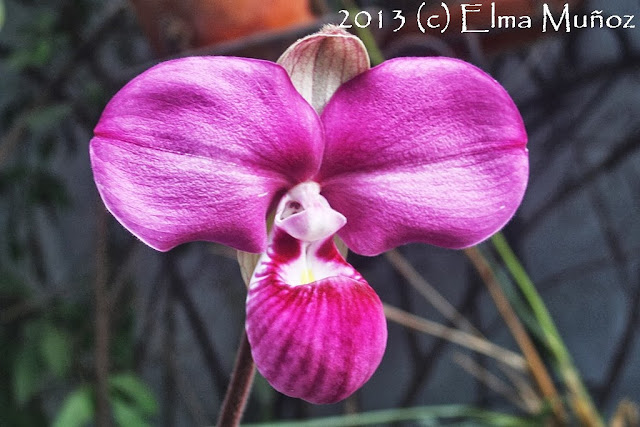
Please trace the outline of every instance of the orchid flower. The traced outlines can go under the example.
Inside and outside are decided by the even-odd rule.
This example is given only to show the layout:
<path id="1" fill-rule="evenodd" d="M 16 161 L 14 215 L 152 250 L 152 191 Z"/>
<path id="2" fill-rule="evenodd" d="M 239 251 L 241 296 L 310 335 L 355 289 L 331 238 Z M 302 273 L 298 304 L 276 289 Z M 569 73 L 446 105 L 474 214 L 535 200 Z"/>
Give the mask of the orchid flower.
<path id="1" fill-rule="evenodd" d="M 528 173 L 527 137 L 520 114 L 506 91 L 493 78 L 466 62 L 448 58 L 396 58 L 370 69 L 368 56 L 358 38 L 331 28 L 296 42 L 277 63 L 232 57 L 190 57 L 163 62 L 130 81 L 106 106 L 89 147 L 96 186 L 108 210 L 133 234 L 156 250 L 166 251 L 184 242 L 200 240 L 222 243 L 245 253 L 261 254 L 249 281 L 246 330 L 258 371 L 280 392 L 315 403 L 332 403 L 348 397 L 371 377 L 382 359 L 387 340 L 386 323 L 380 298 L 337 249 L 336 240 L 358 254 L 373 256 L 408 242 L 422 242 L 449 248 L 461 248 L 476 244 L 500 229 L 513 215 L 524 194 Z"/>

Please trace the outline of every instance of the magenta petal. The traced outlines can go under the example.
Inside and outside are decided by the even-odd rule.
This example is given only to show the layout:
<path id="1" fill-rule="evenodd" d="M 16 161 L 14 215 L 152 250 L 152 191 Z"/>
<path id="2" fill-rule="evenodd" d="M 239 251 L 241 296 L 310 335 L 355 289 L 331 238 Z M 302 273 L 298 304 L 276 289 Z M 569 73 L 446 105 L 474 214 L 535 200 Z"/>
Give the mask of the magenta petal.
<path id="1" fill-rule="evenodd" d="M 348 222 L 338 234 L 353 251 L 366 255 L 374 255 L 408 242 L 423 242 L 450 248 L 459 248 L 476 244 L 498 230 L 511 218 L 522 199 L 528 178 L 527 137 L 521 117 L 511 98 L 499 84 L 484 72 L 465 62 L 447 58 L 400 58 L 385 62 L 345 83 L 336 93 L 322 114 L 326 135 L 325 154 L 318 179 L 322 186 L 322 193 L 333 208 L 346 216 Z"/>
<path id="2" fill-rule="evenodd" d="M 283 68 L 273 63 L 249 59 L 214 57 L 195 57 L 175 60 L 159 64 L 136 78 L 118 92 L 107 106 L 96 128 L 90 151 L 95 181 L 106 206 L 124 226 L 150 246 L 164 251 L 186 241 L 199 240 L 216 241 L 247 252 L 261 252 L 266 246 L 266 212 L 277 193 L 307 179 L 317 172 L 323 149 L 322 133 L 319 118 L 311 106 L 297 93 Z"/>
<path id="3" fill-rule="evenodd" d="M 246 330 L 257 368 L 273 387 L 284 394 L 318 404 L 333 403 L 346 398 L 363 385 L 371 376 L 379 365 L 385 349 L 387 337 L 386 323 L 380 299 L 363 278 L 339 255 L 331 238 L 311 251 L 300 251 L 300 242 L 277 229 L 274 242 L 254 273 L 248 292 Z M 309 257 L 304 263 L 318 276 L 316 281 L 300 285 L 300 257 Z"/>
<path id="4" fill-rule="evenodd" d="M 284 394 L 318 404 L 334 403 L 344 399 L 361 387 L 372 375 L 379 364 L 386 344 L 386 326 L 380 300 L 366 282 L 358 282 L 342 277 L 332 277 L 313 284 L 292 287 L 279 283 L 263 286 L 252 292 L 256 301 L 248 305 L 247 330 L 256 364 L 261 373 L 273 387 Z"/>

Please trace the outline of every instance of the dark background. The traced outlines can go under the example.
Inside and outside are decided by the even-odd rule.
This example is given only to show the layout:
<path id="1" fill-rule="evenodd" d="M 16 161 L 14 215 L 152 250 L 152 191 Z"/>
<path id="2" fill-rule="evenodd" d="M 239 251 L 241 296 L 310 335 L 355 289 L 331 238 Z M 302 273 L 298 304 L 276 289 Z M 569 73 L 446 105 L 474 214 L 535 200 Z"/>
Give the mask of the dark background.
<path id="1" fill-rule="evenodd" d="M 124 1 L 70 0 L 0 0 L 5 10 L 0 49 L 0 425 L 48 425 L 71 394 L 96 397 L 100 375 L 128 374 L 135 391 L 109 384 L 110 399 L 130 403 L 138 412 L 138 419 L 153 425 L 203 425 L 215 422 L 243 326 L 245 289 L 232 251 L 210 243 L 190 243 L 162 255 L 132 238 L 104 209 L 93 183 L 87 146 L 104 104 L 129 79 L 158 61 L 177 55 L 207 54 L 249 56 L 274 60 L 297 38 L 315 31 L 324 22 L 340 23 L 341 1 L 312 2 L 313 17 L 283 28 L 252 27 L 253 34 L 232 34 L 230 18 L 222 15 L 211 24 L 227 40 L 203 43 L 185 16 L 167 6 L 163 16 Z M 542 33 L 534 17 L 533 30 L 494 30 L 486 34 L 462 34 L 454 29 L 425 36 L 416 29 L 415 14 L 420 2 L 360 1 L 356 10 L 403 9 L 408 19 L 404 29 L 394 34 L 395 22 L 380 30 L 371 28 L 384 56 L 453 55 L 479 65 L 504 85 L 520 109 L 528 129 L 531 170 L 529 186 L 520 210 L 504 231 L 544 299 L 598 407 L 608 418 L 624 398 L 640 401 L 640 262 L 640 29 L 594 28 Z M 381 366 L 368 384 L 346 403 L 317 407 L 279 394 L 258 377 L 245 416 L 246 421 L 308 417 L 407 406 L 467 403 L 484 408 L 522 414 L 501 394 L 474 378 L 454 361 L 456 353 L 471 354 L 450 343 L 389 323 L 389 344 Z M 462 252 L 412 244 L 399 250 L 415 268 L 494 342 L 518 350 L 477 275 Z M 351 255 L 350 260 L 386 302 L 429 319 L 447 323 L 382 256 L 370 259 Z M 603 10 L 602 16 L 640 14 L 640 1 L 571 1 L 571 13 L 590 15 L 593 10 Z M 145 17 L 158 27 L 143 31 L 140 23 Z M 526 1 L 539 14 L 542 2 Z M 489 359 L 475 357 L 477 363 L 491 367 Z"/>

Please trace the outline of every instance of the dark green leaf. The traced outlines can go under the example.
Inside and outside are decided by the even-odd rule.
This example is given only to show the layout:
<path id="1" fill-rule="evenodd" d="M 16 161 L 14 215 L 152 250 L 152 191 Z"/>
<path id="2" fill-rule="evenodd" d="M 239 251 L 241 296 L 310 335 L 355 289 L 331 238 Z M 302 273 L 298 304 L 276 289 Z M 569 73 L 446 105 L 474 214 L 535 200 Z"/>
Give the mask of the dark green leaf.
<path id="1" fill-rule="evenodd" d="M 5 11 L 4 0 L 0 0 L 0 30 L 1 30 L 4 24 L 5 18 Z"/>
<path id="2" fill-rule="evenodd" d="M 155 399 L 149 388 L 134 374 L 124 373 L 122 374 L 114 375 L 109 378 L 110 385 L 113 391 L 120 393 L 123 397 L 131 402 L 142 413 L 146 415 L 154 415 L 157 411 L 157 404 Z"/>
<path id="3" fill-rule="evenodd" d="M 120 399 L 113 399 L 111 403 L 115 420 L 118 426 L 125 427 L 135 426 L 140 427 L 148 426 L 149 424 L 141 413 L 136 410 L 137 409 L 125 401 Z"/>
<path id="4" fill-rule="evenodd" d="M 32 347 L 27 345 L 22 348 L 14 361 L 13 372 L 13 390 L 16 403 L 21 406 L 28 402 L 31 397 L 39 391 L 41 383 L 41 369 L 39 365 L 36 352 L 32 351 Z"/>
<path id="5" fill-rule="evenodd" d="M 63 377 L 68 371 L 72 361 L 71 357 L 72 353 L 70 348 L 71 346 L 71 338 L 67 332 L 58 328 L 53 325 L 47 324 L 43 329 L 40 344 L 40 350 L 43 360 L 51 372 L 58 377 Z"/>
<path id="6" fill-rule="evenodd" d="M 94 411 L 93 394 L 90 388 L 85 386 L 74 391 L 66 398 L 53 422 L 52 427 L 80 427 L 91 421 L 94 416 Z"/>

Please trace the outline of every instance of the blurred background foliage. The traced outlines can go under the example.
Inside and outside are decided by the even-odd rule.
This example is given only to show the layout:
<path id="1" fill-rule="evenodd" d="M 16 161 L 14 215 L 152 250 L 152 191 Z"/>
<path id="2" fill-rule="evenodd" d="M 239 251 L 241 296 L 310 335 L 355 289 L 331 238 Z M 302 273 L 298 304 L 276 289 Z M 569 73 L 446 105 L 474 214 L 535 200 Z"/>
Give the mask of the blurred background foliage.
<path id="1" fill-rule="evenodd" d="M 156 253 L 131 237 L 106 212 L 93 185 L 87 151 L 93 128 L 107 100 L 132 77 L 160 60 L 182 55 L 237 55 L 275 60 L 290 43 L 329 22 L 340 23 L 339 9 L 379 11 L 404 10 L 408 23 L 396 33 L 395 24 L 358 32 L 379 56 L 440 55 L 460 57 L 487 70 L 506 87 L 522 111 L 530 137 L 531 183 L 521 210 L 501 235 L 475 252 L 457 252 L 415 245 L 372 259 L 354 256 L 350 259 L 391 308 L 389 347 L 380 369 L 363 389 L 345 402 L 318 408 L 275 392 L 258 376 L 245 419 L 250 422 L 326 417 L 306 425 L 412 424 L 537 425 L 551 422 L 586 423 L 591 399 L 581 395 L 573 375 L 580 372 L 597 411 L 614 426 L 637 425 L 640 394 L 640 345 L 637 340 L 640 311 L 639 221 L 640 30 L 599 28 L 542 34 L 537 24 L 543 1 L 497 1 L 497 6 L 534 16 L 534 31 L 499 30 L 485 34 L 419 33 L 415 19 L 419 1 L 244 1 L 0 0 L 0 293 L 0 426 L 212 425 L 226 388 L 243 322 L 245 290 L 232 252 L 213 244 L 189 244 L 165 254 Z M 510 332 L 482 284 L 493 280 L 514 309 L 560 396 L 556 402 L 538 388 L 529 357 L 520 358 L 533 372 L 503 367 L 506 357 L 523 349 L 517 333 Z M 638 1 L 569 1 L 573 13 L 640 14 Z M 474 351 L 474 337 L 499 346 L 498 356 Z M 435 291 L 473 324 L 471 330 L 438 301 Z M 542 300 L 557 321 L 559 336 L 548 320 Z M 440 2 L 428 1 L 425 10 L 439 12 Z M 456 331 L 468 332 L 456 344 L 451 344 Z M 558 403 L 570 414 L 559 417 Z"/>

